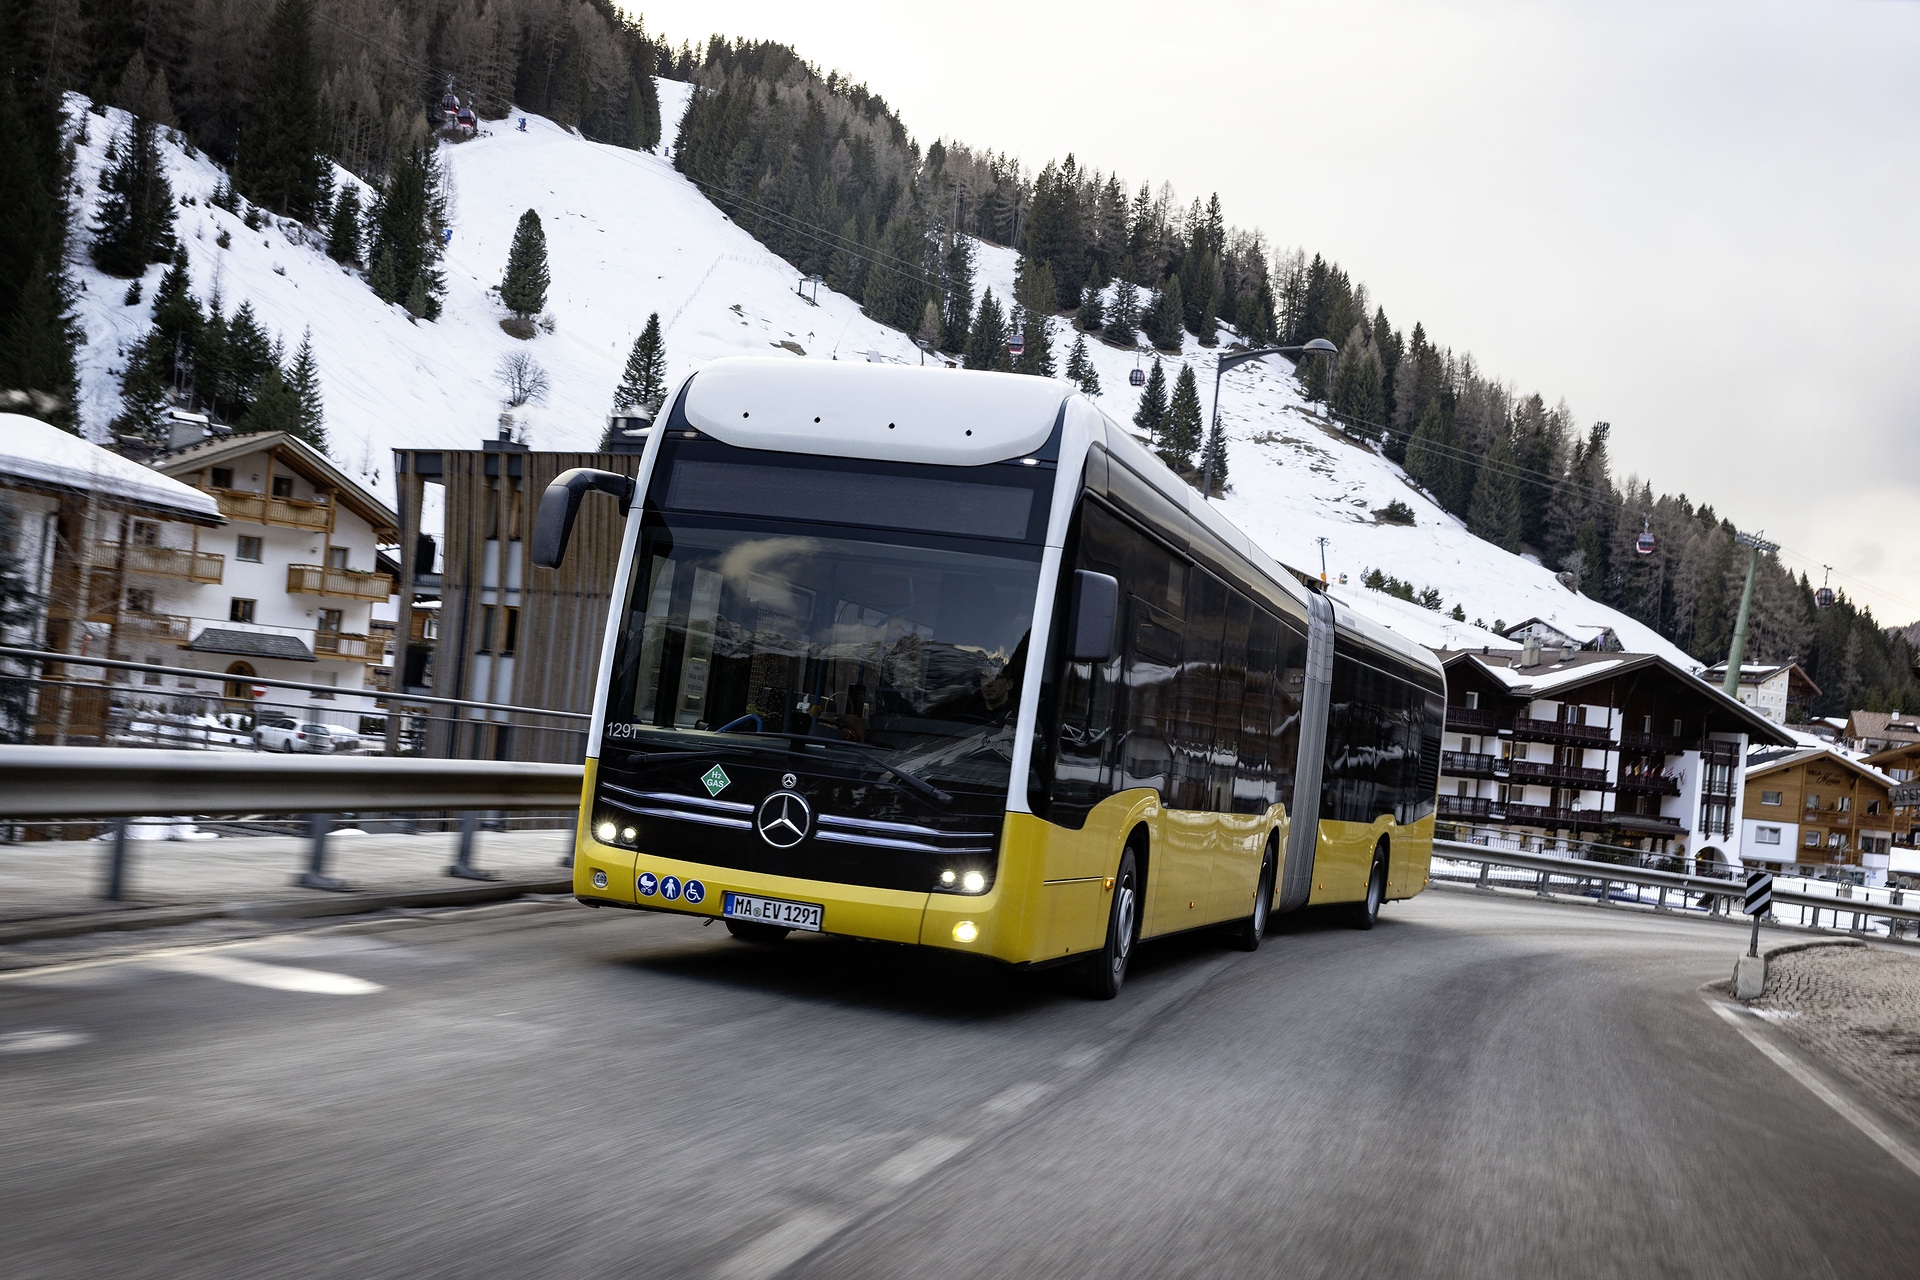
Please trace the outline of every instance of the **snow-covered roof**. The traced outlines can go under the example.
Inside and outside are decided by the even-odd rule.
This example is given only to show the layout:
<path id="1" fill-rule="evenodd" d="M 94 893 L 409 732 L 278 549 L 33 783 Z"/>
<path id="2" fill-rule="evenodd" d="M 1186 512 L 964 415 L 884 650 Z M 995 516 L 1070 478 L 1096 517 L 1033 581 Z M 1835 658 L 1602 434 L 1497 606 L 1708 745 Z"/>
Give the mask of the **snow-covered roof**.
<path id="1" fill-rule="evenodd" d="M 1822 744 L 1783 751 L 1759 753 L 1751 758 L 1745 772 L 1749 779 L 1823 757 L 1828 757 L 1861 775 L 1876 784 L 1890 788 L 1897 785 L 1894 778 Z"/>
<path id="2" fill-rule="evenodd" d="M 159 513 L 211 525 L 224 523 L 216 499 L 207 494 L 39 420 L 19 414 L 0 414 L 0 476 L 20 483 L 75 493 L 91 493 Z"/>

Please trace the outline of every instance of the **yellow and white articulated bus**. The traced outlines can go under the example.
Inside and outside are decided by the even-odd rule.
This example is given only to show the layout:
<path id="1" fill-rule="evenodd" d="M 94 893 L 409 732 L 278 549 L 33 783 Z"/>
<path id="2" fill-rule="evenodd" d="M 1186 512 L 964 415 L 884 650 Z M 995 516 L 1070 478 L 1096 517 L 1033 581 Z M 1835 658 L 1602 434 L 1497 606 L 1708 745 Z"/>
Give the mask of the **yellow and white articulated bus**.
<path id="1" fill-rule="evenodd" d="M 1383 900 L 1413 896 L 1428 878 L 1444 702 L 1443 671 L 1426 651 L 1343 611 L 1259 550 L 1119 425 L 1058 382 L 1025 376 L 799 360 L 722 359 L 677 387 L 649 432 L 637 479 L 582 469 L 562 474 L 542 497 L 534 559 L 557 566 L 583 495 L 595 489 L 619 498 L 627 515 L 587 756 L 575 862 L 575 893 L 583 903 L 721 917 L 738 938 L 770 942 L 798 929 L 965 952 L 1021 966 L 1079 963 L 1092 995 L 1114 996 L 1138 941 L 1223 924 L 1241 948 L 1257 947 L 1272 912 L 1344 903 L 1354 924 L 1370 928 Z"/>

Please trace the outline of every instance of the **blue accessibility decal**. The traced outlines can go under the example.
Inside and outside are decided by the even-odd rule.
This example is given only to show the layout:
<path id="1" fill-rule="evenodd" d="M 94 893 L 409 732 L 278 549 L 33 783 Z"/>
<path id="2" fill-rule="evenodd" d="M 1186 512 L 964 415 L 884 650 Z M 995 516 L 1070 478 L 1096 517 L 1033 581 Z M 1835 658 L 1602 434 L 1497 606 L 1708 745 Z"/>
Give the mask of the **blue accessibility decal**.
<path id="1" fill-rule="evenodd" d="M 667 900 L 675 900 L 680 897 L 682 890 L 681 882 L 675 877 L 670 875 L 660 879 L 660 895 Z"/>
<path id="2" fill-rule="evenodd" d="M 651 872 L 640 874 L 637 880 L 637 888 L 640 896 L 653 896 L 658 886 L 657 879 Z"/>
<path id="3" fill-rule="evenodd" d="M 689 879 L 684 886 L 684 897 L 686 902 L 690 904 L 700 904 L 704 899 L 706 890 L 704 884 L 696 879 Z"/>

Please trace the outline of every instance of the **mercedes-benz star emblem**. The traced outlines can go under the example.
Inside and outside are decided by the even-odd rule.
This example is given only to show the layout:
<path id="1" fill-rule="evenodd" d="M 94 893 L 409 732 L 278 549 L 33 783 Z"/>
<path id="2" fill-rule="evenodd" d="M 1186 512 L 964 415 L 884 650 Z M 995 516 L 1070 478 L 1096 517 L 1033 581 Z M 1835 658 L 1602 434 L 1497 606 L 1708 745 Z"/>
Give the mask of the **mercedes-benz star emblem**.
<path id="1" fill-rule="evenodd" d="M 778 791 L 767 796 L 760 804 L 756 813 L 756 827 L 764 841 L 777 848 L 784 849 L 792 848 L 805 839 L 810 829 L 812 814 L 804 798 L 790 791 Z"/>
<path id="2" fill-rule="evenodd" d="M 784 789 L 791 790 L 797 786 L 797 776 L 790 772 L 782 775 L 782 779 L 781 784 Z"/>

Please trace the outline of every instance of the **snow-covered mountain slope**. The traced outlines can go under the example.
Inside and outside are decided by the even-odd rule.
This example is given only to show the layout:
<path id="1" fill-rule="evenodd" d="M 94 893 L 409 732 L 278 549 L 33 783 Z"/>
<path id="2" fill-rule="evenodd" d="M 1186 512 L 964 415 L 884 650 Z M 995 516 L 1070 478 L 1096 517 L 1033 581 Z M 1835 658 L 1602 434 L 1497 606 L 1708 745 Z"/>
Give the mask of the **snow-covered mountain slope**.
<path id="1" fill-rule="evenodd" d="M 651 311 L 660 313 L 673 378 L 723 355 L 791 353 L 792 358 L 920 362 L 908 336 L 867 319 L 852 300 L 820 287 L 817 306 L 798 293 L 798 273 L 719 213 L 664 157 L 593 144 L 533 115 L 520 133 L 517 112 L 467 142 L 443 147 L 453 230 L 444 265 L 448 288 L 440 321 L 416 324 L 400 307 L 381 304 L 358 275 L 331 262 L 308 231 L 270 221 L 258 232 L 206 202 L 224 176 L 207 158 L 164 147 L 179 207 L 177 232 L 189 250 L 195 293 L 204 301 L 217 292 L 228 315 L 245 299 L 291 350 L 310 327 L 319 363 L 332 453 L 344 467 L 389 499 L 392 447 L 470 448 L 494 434 L 503 399 L 495 368 L 510 351 L 532 354 L 552 379 L 548 401 L 518 414 L 534 448 L 585 449 L 597 442 L 629 348 Z M 1286 362 L 1272 358 L 1230 372 L 1221 398 L 1233 487 L 1220 499 L 1227 514 L 1281 561 L 1318 570 L 1323 535 L 1333 595 L 1421 644 L 1463 646 L 1508 643 L 1486 631 L 1357 585 L 1369 567 L 1437 591 L 1471 619 L 1512 623 L 1537 616 L 1572 632 L 1612 626 L 1628 648 L 1692 662 L 1648 628 L 1562 587 L 1544 567 L 1484 543 L 1407 483 L 1398 466 L 1328 430 L 1305 408 Z M 142 302 L 124 306 L 126 284 L 101 275 L 76 253 L 80 316 L 89 336 L 82 362 L 84 428 L 99 440 L 118 409 L 117 377 L 127 350 L 146 328 L 161 266 L 148 269 Z M 517 219 L 528 206 L 539 211 L 549 245 L 551 330 L 523 343 L 499 329 L 506 314 L 495 295 Z M 69 108 L 88 128 L 77 154 L 76 244 L 97 203 L 108 138 L 126 126 L 123 112 L 86 116 L 83 98 Z M 1127 423 L 1138 402 L 1127 371 L 1150 359 L 1089 340 L 1107 413 Z M 977 286 L 1011 299 L 1015 257 L 1009 250 L 980 245 Z M 1213 355 L 1189 338 L 1179 359 L 1193 363 L 1210 413 Z M 674 136 L 689 87 L 659 81 L 666 136 Z M 1377 523 L 1371 513 L 1399 499 L 1416 513 L 1413 527 Z M 1049 320 L 1059 369 L 1074 337 L 1068 320 Z"/>

